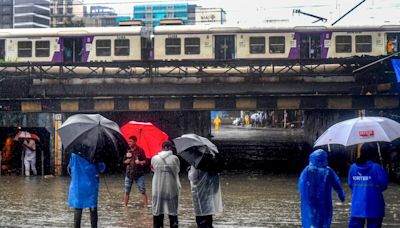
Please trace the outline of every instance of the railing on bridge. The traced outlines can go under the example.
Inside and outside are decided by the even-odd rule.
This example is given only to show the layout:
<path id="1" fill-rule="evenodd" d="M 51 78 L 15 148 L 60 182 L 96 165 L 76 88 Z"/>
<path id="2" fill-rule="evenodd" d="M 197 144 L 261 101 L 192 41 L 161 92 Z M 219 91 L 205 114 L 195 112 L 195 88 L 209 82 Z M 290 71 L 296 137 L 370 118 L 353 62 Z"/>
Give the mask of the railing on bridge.
<path id="1" fill-rule="evenodd" d="M 366 57 L 362 58 L 347 58 L 325 59 L 287 60 L 288 59 L 262 60 L 241 60 L 219 61 L 185 60 L 177 61 L 134 61 L 118 62 L 56 63 L 33 62 L 19 63 L 0 63 L 0 77 L 20 77 L 27 76 L 37 78 L 72 78 L 115 77 L 113 78 L 168 76 L 176 77 L 191 76 L 228 76 L 232 75 L 237 76 L 248 76 L 248 75 L 261 76 L 351 76 L 356 69 L 378 59 L 373 57 Z"/>

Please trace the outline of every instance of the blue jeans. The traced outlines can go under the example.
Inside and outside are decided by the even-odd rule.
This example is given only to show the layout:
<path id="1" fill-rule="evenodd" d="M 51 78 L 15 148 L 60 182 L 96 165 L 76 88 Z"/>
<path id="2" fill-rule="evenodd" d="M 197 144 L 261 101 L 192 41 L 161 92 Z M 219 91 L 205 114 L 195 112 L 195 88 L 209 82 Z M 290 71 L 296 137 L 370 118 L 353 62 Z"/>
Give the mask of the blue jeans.
<path id="1" fill-rule="evenodd" d="M 351 217 L 350 219 L 349 228 L 364 228 L 365 222 L 366 220 L 367 222 L 367 228 L 381 228 L 382 226 L 383 218 L 363 218 Z"/>
<path id="2" fill-rule="evenodd" d="M 129 193 L 131 192 L 131 188 L 133 184 L 133 182 L 134 180 L 136 184 L 138 188 L 138 189 L 142 194 L 146 192 L 145 188 L 144 175 L 137 177 L 134 179 L 130 179 L 129 177 L 125 176 L 125 182 L 124 180 L 125 188 L 125 192 Z"/>

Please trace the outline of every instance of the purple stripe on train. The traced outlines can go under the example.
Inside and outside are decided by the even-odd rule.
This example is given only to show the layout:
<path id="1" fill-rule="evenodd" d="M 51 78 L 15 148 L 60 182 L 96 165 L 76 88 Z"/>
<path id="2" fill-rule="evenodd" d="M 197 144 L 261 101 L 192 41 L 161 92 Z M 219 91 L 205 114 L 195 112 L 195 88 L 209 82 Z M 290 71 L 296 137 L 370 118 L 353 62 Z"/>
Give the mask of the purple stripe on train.
<path id="1" fill-rule="evenodd" d="M 87 62 L 89 56 L 90 50 L 86 50 L 86 44 L 92 44 L 94 39 L 94 36 L 63 36 L 58 38 L 58 44 L 60 47 L 60 51 L 58 51 L 54 52 L 52 60 L 52 62 L 63 62 L 64 60 L 64 47 L 65 49 L 64 40 L 67 39 L 71 39 L 69 38 L 76 39 L 82 39 L 82 50 L 80 62 Z"/>
<path id="2" fill-rule="evenodd" d="M 325 41 L 327 40 L 331 40 L 332 36 L 332 32 L 311 33 L 303 33 L 295 32 L 294 38 L 296 41 L 296 47 L 292 47 L 290 50 L 289 55 L 289 59 L 300 59 L 301 38 L 301 35 L 315 35 L 319 34 L 320 35 L 321 49 L 321 59 L 326 59 L 328 54 L 329 48 L 330 47 L 325 47 Z"/>

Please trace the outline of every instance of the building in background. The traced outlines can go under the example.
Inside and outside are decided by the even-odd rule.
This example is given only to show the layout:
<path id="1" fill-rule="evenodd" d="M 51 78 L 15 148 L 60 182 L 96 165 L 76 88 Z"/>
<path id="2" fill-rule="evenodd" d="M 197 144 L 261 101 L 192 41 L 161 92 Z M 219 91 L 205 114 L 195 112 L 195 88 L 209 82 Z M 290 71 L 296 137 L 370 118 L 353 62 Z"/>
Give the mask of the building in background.
<path id="1" fill-rule="evenodd" d="M 195 8 L 195 24 L 199 24 L 212 25 L 224 24 L 226 21 L 226 12 L 221 8 L 204 8 L 200 6 Z"/>
<path id="2" fill-rule="evenodd" d="M 0 13 L 1 11 L 0 18 L 0 29 L 3 28 L 13 28 L 13 6 L 13 0 L 0 0 Z"/>
<path id="3" fill-rule="evenodd" d="M 86 7 L 85 5 L 84 10 L 84 22 L 85 26 L 90 27 L 101 27 L 118 26 L 119 21 L 118 21 L 120 17 L 115 13 L 115 9 L 110 7 L 100 6 L 94 6 Z"/>
<path id="4" fill-rule="evenodd" d="M 155 4 L 153 5 L 138 5 L 134 6 L 133 17 L 134 20 L 142 20 L 146 27 L 154 27 L 160 25 L 160 20 L 167 19 L 179 19 L 185 24 L 195 24 L 195 13 L 196 5 L 182 4 Z"/>
<path id="5" fill-rule="evenodd" d="M 66 27 L 83 26 L 82 20 L 83 18 L 83 1 L 81 0 L 50 0 L 50 4 L 51 26 L 54 27 Z"/>
<path id="6" fill-rule="evenodd" d="M 0 28 L 43 28 L 50 27 L 50 15 L 49 0 L 0 0 Z"/>

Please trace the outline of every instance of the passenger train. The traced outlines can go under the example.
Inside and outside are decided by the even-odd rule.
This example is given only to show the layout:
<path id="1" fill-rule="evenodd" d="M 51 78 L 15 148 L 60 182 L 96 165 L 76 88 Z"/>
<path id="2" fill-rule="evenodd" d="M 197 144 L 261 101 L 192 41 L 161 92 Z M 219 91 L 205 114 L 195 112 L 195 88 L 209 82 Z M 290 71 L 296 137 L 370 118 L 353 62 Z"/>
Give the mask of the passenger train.
<path id="1" fill-rule="evenodd" d="M 220 26 L 214 27 L 187 25 L 156 26 L 149 34 L 143 26 L 127 27 L 94 27 L 19 29 L 0 29 L 0 61 L 5 62 L 71 62 L 163 60 L 245 60 L 280 59 L 316 59 L 345 58 L 357 56 L 380 56 L 390 54 L 399 50 L 400 32 L 400 26 L 378 26 L 330 27 L 315 26 L 293 27 L 247 28 Z"/>

